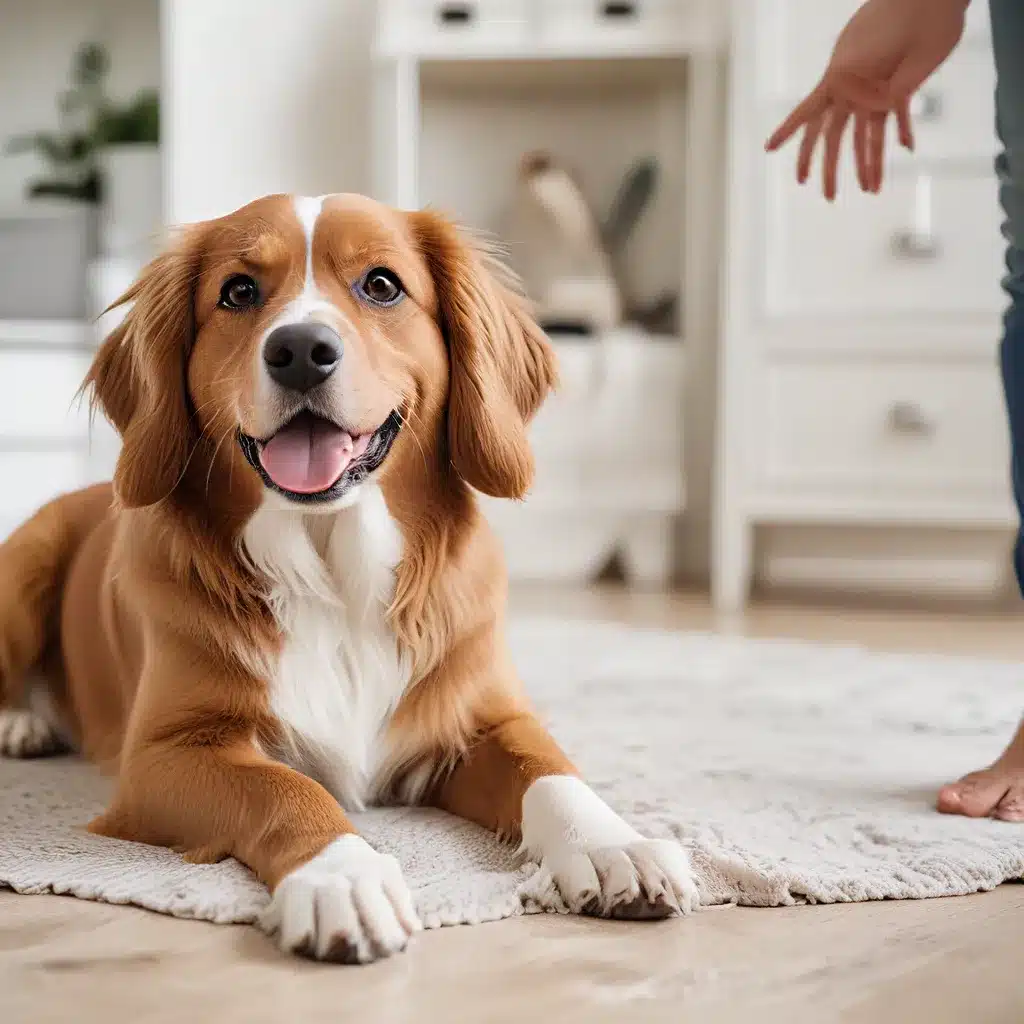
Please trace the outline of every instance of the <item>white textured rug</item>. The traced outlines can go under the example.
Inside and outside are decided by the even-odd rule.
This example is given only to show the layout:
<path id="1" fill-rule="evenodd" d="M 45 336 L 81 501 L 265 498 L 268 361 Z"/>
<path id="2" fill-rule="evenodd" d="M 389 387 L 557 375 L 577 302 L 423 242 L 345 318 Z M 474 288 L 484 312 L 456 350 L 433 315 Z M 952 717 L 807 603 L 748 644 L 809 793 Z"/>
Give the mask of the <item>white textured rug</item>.
<path id="1" fill-rule="evenodd" d="M 1024 876 L 1024 825 L 943 817 L 931 809 L 939 784 L 991 760 L 1007 741 L 1024 707 L 1024 666 L 960 659 L 872 654 L 857 650 L 644 630 L 587 622 L 521 621 L 510 632 L 517 663 L 544 718 L 595 788 L 636 826 L 654 836 L 676 835 L 689 848 L 700 875 L 704 903 L 735 902 L 760 906 L 966 894 Z M 169 851 L 90 836 L 81 827 L 103 804 L 108 785 L 78 761 L 65 759 L 28 762 L 0 761 L 0 882 L 20 892 L 58 892 L 219 922 L 251 922 L 268 896 L 263 888 L 235 861 L 209 866 L 188 865 Z M 478 922 L 530 911 L 517 893 L 532 872 L 478 828 L 436 812 L 390 808 L 357 816 L 368 840 L 400 859 L 427 927 Z"/>

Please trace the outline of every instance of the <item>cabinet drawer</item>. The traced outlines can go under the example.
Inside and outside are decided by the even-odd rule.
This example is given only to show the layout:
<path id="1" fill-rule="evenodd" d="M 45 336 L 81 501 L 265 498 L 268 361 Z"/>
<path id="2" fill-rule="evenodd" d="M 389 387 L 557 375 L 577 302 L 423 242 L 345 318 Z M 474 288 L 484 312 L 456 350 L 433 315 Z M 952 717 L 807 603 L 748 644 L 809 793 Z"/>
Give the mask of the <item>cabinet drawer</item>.
<path id="1" fill-rule="evenodd" d="M 880 195 L 864 195 L 853 184 L 854 170 L 847 161 L 841 171 L 847 182 L 834 203 L 828 204 L 815 189 L 795 184 L 791 163 L 773 160 L 767 170 L 766 248 L 764 254 L 765 310 L 769 316 L 812 316 L 908 314 L 920 317 L 948 314 L 992 314 L 1005 306 L 1000 284 L 1005 259 L 994 173 L 926 175 L 908 169 L 892 170 Z"/>
<path id="2" fill-rule="evenodd" d="M 46 351 L 0 350 L 0 436 L 45 438 L 80 437 L 86 434 L 88 426 L 87 402 L 75 399 L 89 365 L 90 356 L 87 352 L 77 353 Z"/>
<path id="3" fill-rule="evenodd" d="M 0 492 L 0 538 L 5 537 L 45 503 L 60 494 L 80 488 L 94 482 L 89 459 L 84 449 L 80 450 L 54 451 L 0 451 L 0 478 L 3 482 Z"/>
<path id="4" fill-rule="evenodd" d="M 761 98 L 794 100 L 803 96 L 814 86 L 824 71 L 839 33 L 864 0 L 750 0 L 751 16 L 755 17 L 758 46 L 758 90 Z M 991 62 L 988 50 L 989 25 L 987 0 L 974 0 L 969 7 L 965 34 L 951 61 L 979 54 Z"/>
<path id="5" fill-rule="evenodd" d="M 961 49 L 927 82 L 913 99 L 911 108 L 915 137 L 915 149 L 912 154 L 898 146 L 894 118 L 890 120 L 891 136 L 887 149 L 896 159 L 910 161 L 922 159 L 991 160 L 997 151 L 998 143 L 995 131 L 995 69 L 991 50 L 987 45 Z"/>
<path id="6" fill-rule="evenodd" d="M 702 44 L 713 45 L 724 32 L 723 12 L 719 0 L 544 0 L 537 5 L 540 15 L 540 33 L 543 46 L 562 51 L 614 51 L 619 48 L 630 51 L 651 51 L 670 50 Z"/>
<path id="7" fill-rule="evenodd" d="M 1001 384 L 995 362 L 927 363 L 908 360 L 882 364 L 841 360 L 816 363 L 779 363 L 767 371 L 759 471 L 762 484 L 807 493 L 871 498 L 913 493 L 960 497 L 1005 496 L 1008 487 L 1009 453 Z"/>
<path id="8" fill-rule="evenodd" d="M 378 49 L 385 54 L 408 53 L 423 54 L 486 54 L 520 48 L 530 36 L 530 6 L 527 0 L 384 0 L 380 7 Z"/>

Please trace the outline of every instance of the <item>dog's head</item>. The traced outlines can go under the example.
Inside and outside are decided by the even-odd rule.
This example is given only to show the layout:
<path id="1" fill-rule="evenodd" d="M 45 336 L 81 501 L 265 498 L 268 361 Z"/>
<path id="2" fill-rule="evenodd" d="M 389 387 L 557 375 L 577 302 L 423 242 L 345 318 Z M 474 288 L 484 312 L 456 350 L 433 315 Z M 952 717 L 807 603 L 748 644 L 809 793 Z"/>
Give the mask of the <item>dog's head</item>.
<path id="1" fill-rule="evenodd" d="M 123 299 L 131 309 L 99 351 L 87 379 L 96 400 L 123 437 L 115 478 L 116 493 L 127 508 L 156 504 L 197 480 L 211 492 L 241 480 L 251 489 L 267 488 L 297 506 L 334 508 L 349 502 L 371 475 L 386 480 L 401 448 L 491 496 L 521 497 L 530 485 L 533 467 L 525 426 L 555 381 L 552 350 L 497 261 L 449 222 L 430 212 L 403 213 L 354 194 L 318 198 L 268 196 L 220 219 L 192 226 L 146 269 Z"/>

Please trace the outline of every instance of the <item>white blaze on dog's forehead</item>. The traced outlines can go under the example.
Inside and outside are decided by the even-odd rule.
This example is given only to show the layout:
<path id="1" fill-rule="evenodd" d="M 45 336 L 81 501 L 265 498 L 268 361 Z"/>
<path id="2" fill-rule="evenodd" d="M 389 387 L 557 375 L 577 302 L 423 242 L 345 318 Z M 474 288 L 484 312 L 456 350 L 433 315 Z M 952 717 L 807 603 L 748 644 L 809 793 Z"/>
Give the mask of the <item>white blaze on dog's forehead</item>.
<path id="1" fill-rule="evenodd" d="M 313 259 L 313 245 L 315 230 L 325 201 L 329 196 L 296 196 L 292 198 L 293 209 L 305 235 L 305 257 L 303 287 L 301 291 L 290 301 L 270 329 L 284 324 L 304 321 L 318 314 L 339 317 L 340 313 L 336 306 L 328 302 L 315 283 Z"/>
<path id="2" fill-rule="evenodd" d="M 297 196 L 294 200 L 294 209 L 305 234 L 306 244 L 306 253 L 304 291 L 309 292 L 315 289 L 313 270 L 312 249 L 316 223 L 322 210 L 324 197 L 317 197 Z"/>
<path id="3" fill-rule="evenodd" d="M 303 284 L 301 290 L 291 295 L 281 311 L 267 327 L 263 334 L 255 356 L 262 404 L 269 402 L 272 387 L 263 358 L 264 346 L 268 337 L 281 326 L 315 320 L 319 320 L 330 325 L 343 337 L 356 330 L 348 316 L 318 288 L 315 281 L 312 250 L 316 226 L 325 203 L 332 196 L 325 195 L 316 197 L 300 196 L 291 196 L 291 202 L 296 218 L 303 230 L 305 242 L 305 255 Z"/>

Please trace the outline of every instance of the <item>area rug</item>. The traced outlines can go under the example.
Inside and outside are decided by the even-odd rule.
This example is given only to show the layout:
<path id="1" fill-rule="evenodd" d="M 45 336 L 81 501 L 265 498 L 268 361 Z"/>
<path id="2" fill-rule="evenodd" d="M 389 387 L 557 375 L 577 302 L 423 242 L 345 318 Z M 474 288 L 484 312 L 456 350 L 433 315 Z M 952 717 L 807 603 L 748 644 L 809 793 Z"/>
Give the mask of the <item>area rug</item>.
<path id="1" fill-rule="evenodd" d="M 637 629 L 594 622 L 524 621 L 513 623 L 511 639 L 514 657 L 542 716 L 598 792 L 639 829 L 654 837 L 675 836 L 691 851 L 705 904 L 735 903 L 758 906 L 948 896 L 986 890 L 1024 875 L 1024 825 L 943 817 L 932 809 L 939 784 L 990 761 L 1007 741 L 1024 707 L 1024 666 L 977 660 L 869 653 L 862 650 Z M 0 883 L 23 893 L 61 893 L 222 923 L 253 922 L 268 897 L 265 889 L 237 862 L 190 866 L 170 851 L 87 835 L 82 827 L 104 804 L 109 784 L 73 758 L 26 762 L 0 761 Z M 535 865 L 517 865 L 511 852 L 475 826 L 427 809 L 383 809 L 355 816 L 368 841 L 399 858 L 427 928 L 486 921 L 538 910 L 524 894 Z"/>

